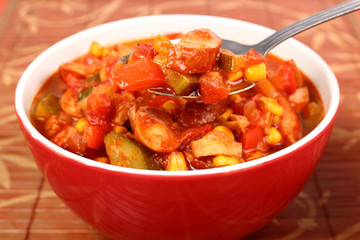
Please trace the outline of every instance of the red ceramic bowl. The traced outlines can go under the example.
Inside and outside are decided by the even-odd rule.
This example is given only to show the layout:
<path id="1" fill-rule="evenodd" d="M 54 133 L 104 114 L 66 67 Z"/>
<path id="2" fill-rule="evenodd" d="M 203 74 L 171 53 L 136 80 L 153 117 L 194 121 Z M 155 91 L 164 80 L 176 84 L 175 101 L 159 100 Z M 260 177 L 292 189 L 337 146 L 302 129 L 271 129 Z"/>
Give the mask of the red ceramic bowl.
<path id="1" fill-rule="evenodd" d="M 48 76 L 54 72 L 61 63 L 71 60 L 87 51 L 91 42 L 95 40 L 102 44 L 153 36 L 159 33 L 182 32 L 204 27 L 209 28 L 221 37 L 248 43 L 254 43 L 271 34 L 272 30 L 256 25 L 236 20 L 208 16 L 186 15 L 163 15 L 122 20 L 106 24 L 80 32 L 50 47 L 32 62 L 21 77 L 16 90 L 16 112 L 27 141 L 38 167 L 55 192 L 64 203 L 89 224 L 111 238 L 124 240 L 145 239 L 238 239 L 252 233 L 265 225 L 290 203 L 303 187 L 316 166 L 329 139 L 339 103 L 339 89 L 336 78 L 326 63 L 313 51 L 294 39 L 289 39 L 271 51 L 283 59 L 294 59 L 298 66 L 312 79 L 319 91 L 324 103 L 326 115 L 319 125 L 309 134 L 291 146 L 267 157 L 237 165 L 207 170 L 175 172 L 156 171 L 132 169 L 108 165 L 83 158 L 58 147 L 42 136 L 32 125 L 29 120 L 30 106 L 35 95 Z"/>

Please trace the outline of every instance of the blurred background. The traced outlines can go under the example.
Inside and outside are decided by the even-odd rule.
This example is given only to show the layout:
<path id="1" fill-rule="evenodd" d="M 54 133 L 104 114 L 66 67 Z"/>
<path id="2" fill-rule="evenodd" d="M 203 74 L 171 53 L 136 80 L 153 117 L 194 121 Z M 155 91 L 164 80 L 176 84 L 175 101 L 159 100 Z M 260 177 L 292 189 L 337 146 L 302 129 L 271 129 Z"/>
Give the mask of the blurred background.
<path id="1" fill-rule="evenodd" d="M 17 83 L 22 73 L 30 62 L 44 50 L 61 39 L 80 31 L 106 22 L 147 15 L 172 14 L 195 14 L 221 16 L 247 21 L 275 29 L 279 29 L 290 24 L 341 2 L 337 0 L 234 0 L 186 0 L 182 1 L 146 0 L 0 0 L 0 184 L 0 239 L 93 239 L 102 240 L 106 238 L 86 224 L 69 210 L 52 191 L 37 169 L 19 128 L 14 109 L 14 94 Z M 276 218 L 264 228 L 246 239 L 303 239 L 330 240 L 360 239 L 360 85 L 360 32 L 359 11 L 349 15 L 336 19 L 300 34 L 296 38 L 317 52 L 331 67 L 338 79 L 341 90 L 341 102 L 338 116 L 330 142 L 316 170 L 307 184 L 294 201 Z"/>

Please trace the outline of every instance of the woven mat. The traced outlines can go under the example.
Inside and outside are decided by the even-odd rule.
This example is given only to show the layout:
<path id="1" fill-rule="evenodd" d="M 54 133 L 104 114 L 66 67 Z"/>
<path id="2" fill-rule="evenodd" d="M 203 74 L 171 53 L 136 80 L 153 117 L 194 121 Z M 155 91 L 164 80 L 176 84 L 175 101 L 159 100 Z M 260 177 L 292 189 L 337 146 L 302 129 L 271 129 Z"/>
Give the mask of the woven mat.
<path id="1" fill-rule="evenodd" d="M 241 0 L 208 1 L 202 0 L 169 1 L 163 0 L 105 0 L 101 1 L 83 0 L 11 0 L 3 1 L 0 22 L 0 208 L 0 239 L 107 239 L 86 224 L 63 205 L 40 174 L 26 145 L 17 122 L 13 105 L 14 92 L 18 80 L 27 65 L 41 52 L 56 42 L 83 29 L 107 22 L 136 16 L 178 13 L 202 14 L 229 17 L 243 20 L 278 29 L 321 10 L 337 4 L 337 0 L 255 0 L 251 1 Z M 358 12 L 332 21 L 300 34 L 296 38 L 318 52 L 332 68 L 338 78 L 341 89 L 341 105 L 333 133 L 327 148 L 316 170 L 307 184 L 292 203 L 277 217 L 265 227 L 246 239 L 314 239 L 318 240 L 341 239 L 360 239 L 360 78 L 360 33 Z"/>

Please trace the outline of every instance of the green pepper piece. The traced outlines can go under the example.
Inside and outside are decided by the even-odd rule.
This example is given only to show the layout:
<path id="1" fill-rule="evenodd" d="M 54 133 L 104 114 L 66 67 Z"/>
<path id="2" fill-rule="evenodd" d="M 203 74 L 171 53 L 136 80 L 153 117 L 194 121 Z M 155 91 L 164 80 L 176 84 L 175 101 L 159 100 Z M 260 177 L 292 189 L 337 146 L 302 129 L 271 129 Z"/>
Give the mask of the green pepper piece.
<path id="1" fill-rule="evenodd" d="M 91 86 L 81 91 L 78 96 L 78 101 L 80 101 L 85 98 L 89 96 L 92 90 L 93 86 Z"/>

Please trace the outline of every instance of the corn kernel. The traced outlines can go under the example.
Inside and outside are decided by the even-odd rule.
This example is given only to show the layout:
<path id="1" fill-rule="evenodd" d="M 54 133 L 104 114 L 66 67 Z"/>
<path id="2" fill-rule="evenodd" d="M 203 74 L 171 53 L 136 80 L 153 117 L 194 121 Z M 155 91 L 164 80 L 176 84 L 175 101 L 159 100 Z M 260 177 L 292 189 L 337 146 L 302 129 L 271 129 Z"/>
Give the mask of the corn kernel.
<path id="1" fill-rule="evenodd" d="M 89 52 L 90 53 L 94 55 L 97 57 L 98 57 L 102 56 L 102 52 L 103 48 L 98 42 L 94 41 L 93 43 L 92 41 Z"/>
<path id="2" fill-rule="evenodd" d="M 186 171 L 187 169 L 187 165 L 185 159 L 185 158 L 182 152 L 172 152 L 169 156 L 168 161 L 169 159 L 168 164 L 166 168 L 166 170 L 171 171 Z"/>
<path id="3" fill-rule="evenodd" d="M 246 69 L 244 74 L 246 79 L 247 80 L 251 82 L 256 82 L 262 80 L 266 78 L 266 65 L 265 63 L 261 63 L 261 64 L 254 65 L 249 67 Z"/>
<path id="4" fill-rule="evenodd" d="M 280 116 L 282 115 L 284 111 L 283 107 L 272 98 L 266 97 L 262 97 L 260 98 L 259 99 L 260 107 L 261 107 L 265 110 L 275 114 L 275 115 Z"/>
<path id="5" fill-rule="evenodd" d="M 230 129 L 228 127 L 220 125 L 220 126 L 215 127 L 213 130 L 214 131 L 219 131 L 225 133 L 227 135 L 233 140 L 235 139 L 234 135 Z"/>
<path id="6" fill-rule="evenodd" d="M 89 125 L 88 121 L 84 118 L 80 118 L 77 122 L 75 126 L 75 127 L 78 131 L 83 132 L 85 127 Z"/>
<path id="7" fill-rule="evenodd" d="M 113 130 L 114 130 L 114 132 L 122 134 L 124 134 L 128 132 L 127 128 L 123 126 L 115 126 Z"/>
<path id="8" fill-rule="evenodd" d="M 214 162 L 215 167 L 219 167 L 223 166 L 234 165 L 239 163 L 239 160 L 235 157 L 231 157 L 219 155 L 220 156 L 216 156 L 213 160 L 213 164 Z"/>
<path id="9" fill-rule="evenodd" d="M 167 112 L 171 114 L 175 112 L 177 108 L 177 104 L 172 100 L 169 100 L 167 101 L 160 106 Z"/>
<path id="10" fill-rule="evenodd" d="M 280 132 L 274 127 L 272 127 L 269 130 L 269 132 L 266 136 L 266 141 L 271 144 L 276 144 L 281 142 L 282 140 L 282 136 Z"/>
<path id="11" fill-rule="evenodd" d="M 228 81 L 233 82 L 237 81 L 239 79 L 243 76 L 243 72 L 240 70 L 234 73 L 229 73 L 227 76 Z"/>
<path id="12" fill-rule="evenodd" d="M 227 121 L 233 113 L 233 110 L 230 108 L 229 108 L 225 110 L 224 113 L 221 114 L 217 119 L 217 121 L 221 123 Z"/>

